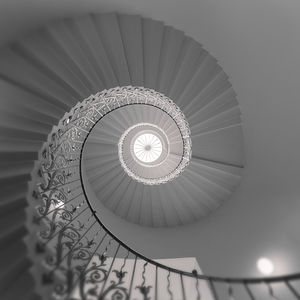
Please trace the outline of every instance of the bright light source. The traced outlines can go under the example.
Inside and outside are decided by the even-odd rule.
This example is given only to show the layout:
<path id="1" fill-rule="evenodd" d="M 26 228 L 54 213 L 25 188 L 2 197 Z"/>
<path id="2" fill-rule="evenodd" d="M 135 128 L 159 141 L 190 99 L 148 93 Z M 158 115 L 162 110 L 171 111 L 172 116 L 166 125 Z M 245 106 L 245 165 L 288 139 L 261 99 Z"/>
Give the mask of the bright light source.
<path id="1" fill-rule="evenodd" d="M 259 259 L 258 259 L 257 263 L 257 267 L 260 272 L 265 275 L 269 275 L 273 273 L 274 269 L 274 266 L 271 260 L 267 258 L 263 257 Z"/>
<path id="2" fill-rule="evenodd" d="M 162 152 L 162 144 L 160 140 L 156 135 L 149 133 L 144 133 L 137 137 L 134 143 L 134 153 L 138 159 L 142 161 L 142 162 L 149 163 L 153 162 L 159 158 Z"/>

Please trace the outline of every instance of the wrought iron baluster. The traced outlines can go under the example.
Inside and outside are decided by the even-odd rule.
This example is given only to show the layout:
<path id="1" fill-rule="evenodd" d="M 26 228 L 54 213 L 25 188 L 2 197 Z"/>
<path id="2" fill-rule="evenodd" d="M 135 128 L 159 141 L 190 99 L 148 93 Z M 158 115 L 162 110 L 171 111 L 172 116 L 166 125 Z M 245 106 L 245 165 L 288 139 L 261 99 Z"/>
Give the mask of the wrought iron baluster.
<path id="1" fill-rule="evenodd" d="M 113 237 L 112 239 L 111 237 L 108 243 L 105 248 L 105 249 L 102 254 L 103 255 L 105 256 L 107 254 L 108 248 L 109 247 L 110 247 L 112 241 L 114 241 Z"/>
<path id="2" fill-rule="evenodd" d="M 93 252 L 88 261 L 84 267 L 80 272 L 78 277 L 74 283 L 71 289 L 70 290 L 70 295 L 76 287 L 79 281 L 82 276 L 85 276 L 85 273 L 89 265 L 94 257 L 96 253 L 99 249 L 104 239 L 106 238 L 107 234 L 106 232 L 105 232 L 102 238 Z M 94 238 L 98 235 L 100 231 L 98 231 L 94 237 Z M 82 279 L 85 280 L 85 278 Z M 100 228 L 101 230 L 101 227 Z"/>
<path id="3" fill-rule="evenodd" d="M 171 300 L 175 299 L 173 297 L 173 293 L 170 288 L 170 270 L 168 271 L 167 280 L 167 290 L 169 294 L 170 298 L 170 300 Z"/>
<path id="4" fill-rule="evenodd" d="M 50 220 L 50 217 L 53 217 L 56 213 L 60 211 L 62 212 L 63 211 L 71 213 L 76 211 L 76 209 L 83 205 L 85 201 L 82 201 L 75 209 L 72 204 L 72 210 L 68 210 L 68 208 L 63 206 L 65 206 L 65 203 L 62 203 L 57 206 L 56 207 L 54 203 L 53 205 L 55 206 L 52 210 L 48 211 L 48 209 L 50 209 L 51 204 L 47 204 L 43 206 L 38 206 L 36 209 L 36 211 L 39 215 L 39 217 L 35 215 L 33 217 L 33 222 L 37 224 L 39 224 L 42 219 Z M 48 216 L 52 213 L 53 213 L 52 216 Z M 72 201 L 74 200 L 76 199 L 72 199 Z"/>
<path id="5" fill-rule="evenodd" d="M 137 259 L 137 256 L 135 255 L 134 265 L 132 274 L 131 279 L 129 290 L 128 295 L 128 300 L 130 300 L 132 289 L 135 272 Z"/>
<path id="6" fill-rule="evenodd" d="M 127 250 L 127 253 L 125 257 L 124 258 L 123 263 L 120 269 L 120 272 L 123 272 L 123 270 L 126 264 L 126 262 L 129 256 L 129 250 Z"/>
<path id="7" fill-rule="evenodd" d="M 77 114 L 77 118 L 73 117 L 75 118 L 72 118 L 71 124 L 76 127 L 80 129 L 82 129 L 82 128 L 77 126 L 75 123 L 75 122 L 81 120 L 79 119 L 85 118 L 92 122 L 94 124 L 95 122 L 89 118 L 85 116 L 80 115 L 79 117 Z M 93 107 L 89 106 L 86 109 L 81 111 L 80 113 L 87 112 Z M 96 110 L 95 107 L 94 109 Z M 83 130 L 85 131 L 84 128 Z"/>
<path id="8" fill-rule="evenodd" d="M 286 285 L 291 292 L 295 297 L 297 300 L 300 300 L 300 295 L 297 291 L 288 280 L 286 280 L 284 281 Z"/>
<path id="9" fill-rule="evenodd" d="M 90 118 L 86 116 L 84 116 L 84 118 L 85 118 L 92 123 L 95 124 L 95 122 Z M 80 127 L 75 124 L 72 124 L 77 128 L 83 130 L 84 132 L 88 132 L 86 130 L 81 127 Z M 78 119 L 73 119 L 72 122 L 74 123 L 82 118 L 83 118 L 82 116 L 80 117 L 76 118 Z M 86 108 L 86 111 L 89 111 L 92 107 L 90 106 Z"/>
<path id="10" fill-rule="evenodd" d="M 65 204 L 72 191 L 71 192 L 70 186 L 67 186 L 67 191 L 63 188 L 57 188 L 55 187 L 51 190 L 45 190 L 40 193 L 39 193 L 35 191 L 35 196 L 37 200 L 39 200 L 40 204 L 37 209 L 39 213 L 43 216 L 47 215 L 50 209 L 51 204 L 55 206 L 56 207 L 58 207 Z M 80 192 L 81 186 L 79 185 L 72 190 L 76 191 L 78 188 Z M 61 203 L 58 205 L 59 201 Z"/>
<path id="11" fill-rule="evenodd" d="M 248 295 L 251 300 L 256 300 L 250 288 L 247 283 L 244 283 L 244 286 L 246 291 Z"/>
<path id="12" fill-rule="evenodd" d="M 110 265 L 110 267 L 107 273 L 107 276 L 101 288 L 101 289 L 98 299 L 102 299 L 102 296 L 104 288 L 107 282 L 107 280 L 109 276 L 114 263 L 115 259 L 120 247 L 120 245 L 118 242 L 118 246 L 114 254 L 113 260 L 112 261 Z"/>
<path id="13" fill-rule="evenodd" d="M 268 287 L 269 295 L 270 295 L 272 299 L 277 300 L 281 300 L 276 296 L 275 295 L 273 289 L 270 283 L 266 283 L 267 287 Z"/>
<path id="14" fill-rule="evenodd" d="M 60 232 L 61 231 L 67 227 L 73 222 L 89 208 L 87 207 L 79 213 L 67 223 L 59 230 L 52 236 L 49 238 L 47 238 L 47 241 L 43 243 L 39 244 L 40 246 L 45 247 L 53 238 L 57 236 Z"/>
<path id="15" fill-rule="evenodd" d="M 124 257 L 123 262 L 119 270 L 119 271 L 115 268 L 114 267 L 113 271 L 109 270 L 107 277 L 104 278 L 104 280 L 107 281 L 110 273 L 114 273 L 116 278 L 117 279 L 112 279 L 111 278 L 110 283 L 106 288 L 105 286 L 106 281 L 102 287 L 104 287 L 104 291 L 100 294 L 98 299 L 106 299 L 110 297 L 109 295 L 111 294 L 112 299 L 128 299 L 128 290 L 125 286 L 121 286 L 125 283 L 124 278 L 126 277 L 127 271 L 123 271 L 124 268 L 126 264 L 129 254 L 129 250 L 127 250 L 127 255 Z M 112 268 L 113 263 L 113 261 L 111 266 Z M 120 243 L 119 246 L 121 246 Z"/>
<path id="16" fill-rule="evenodd" d="M 81 241 L 85 236 L 88 231 L 93 227 L 96 222 L 95 220 L 86 231 L 83 235 L 81 235 L 77 242 L 73 245 L 61 259 L 58 265 L 58 261 L 56 264 L 56 266 L 53 270 L 53 272 L 58 269 L 59 269 L 59 267 L 61 263 L 62 262 L 63 262 L 66 257 L 70 254 Z"/>
<path id="17" fill-rule="evenodd" d="M 228 287 L 227 291 L 228 291 L 229 300 L 235 300 L 234 296 L 233 295 L 233 289 L 230 283 L 228 283 Z"/>
<path id="18" fill-rule="evenodd" d="M 155 300 L 158 300 L 158 268 L 159 267 L 155 266 Z"/>
<path id="19" fill-rule="evenodd" d="M 84 129 L 84 128 L 79 126 L 74 123 L 79 120 L 82 119 L 87 118 L 85 117 L 81 117 L 75 120 L 74 121 L 72 124 L 74 126 L 71 128 L 76 128 L 83 131 L 85 133 L 89 133 L 89 131 Z M 73 141 L 75 142 L 79 142 L 83 143 L 81 141 L 75 140 Z M 90 120 L 88 121 L 91 121 L 94 125 L 95 123 L 95 122 Z"/>
<path id="20" fill-rule="evenodd" d="M 75 167 L 79 167 L 80 164 L 74 164 L 70 166 L 68 165 L 63 167 L 59 167 L 51 169 L 51 171 L 54 171 L 66 169 Z M 50 171 L 48 170 L 44 171 L 41 171 L 41 174 L 46 174 Z"/>
<path id="21" fill-rule="evenodd" d="M 181 284 L 182 292 L 183 300 L 186 300 L 186 295 L 184 285 L 183 278 L 182 274 L 180 274 Z"/>
<path id="22" fill-rule="evenodd" d="M 197 275 L 197 270 L 194 269 L 192 272 L 195 276 L 196 284 L 196 286 L 197 298 L 195 299 L 200 300 L 201 300 L 201 296 L 199 288 L 199 282 L 197 277 L 198 273 Z"/>
<path id="23" fill-rule="evenodd" d="M 83 141 L 77 140 L 73 140 L 72 142 L 74 143 L 83 144 Z M 81 128 L 79 129 L 82 130 L 86 133 L 88 133 L 88 131 L 84 130 Z M 74 128 L 79 128 L 75 126 L 74 126 Z"/>
<path id="24" fill-rule="evenodd" d="M 199 281 L 196 277 L 196 286 L 197 296 L 197 300 L 201 300 L 201 296 L 199 288 Z"/>
<path id="25" fill-rule="evenodd" d="M 149 295 L 150 290 L 152 287 L 151 285 L 147 286 L 146 285 L 146 279 L 145 275 L 146 271 L 146 267 L 148 264 L 148 263 L 146 260 L 143 266 L 142 278 L 142 282 L 141 285 L 137 286 L 136 285 L 136 289 L 139 289 L 140 293 L 143 295 L 143 299 L 145 300 L 149 300 L 148 293 Z"/>
<path id="26" fill-rule="evenodd" d="M 46 191 L 50 191 L 54 189 L 62 187 L 68 184 L 76 182 L 76 181 L 80 181 L 80 178 L 70 181 L 66 182 L 63 184 L 56 185 L 53 187 L 46 189 L 45 191 L 39 192 L 37 192 L 41 195 Z"/>
<path id="27" fill-rule="evenodd" d="M 210 278 L 209 281 L 210 286 L 214 299 L 215 300 L 219 300 L 218 293 L 217 295 L 216 289 L 214 283 Z"/>
<path id="28" fill-rule="evenodd" d="M 36 218 L 35 222 L 36 220 L 36 222 L 42 219 L 58 209 L 59 208 L 60 208 L 76 199 L 80 196 L 84 194 L 83 193 L 82 191 L 81 193 L 71 199 L 70 199 L 67 201 L 58 205 L 53 209 L 47 212 L 48 213 L 40 217 Z M 42 205 L 38 207 L 43 207 Z"/>
<path id="29" fill-rule="evenodd" d="M 86 230 L 85 234 L 80 236 L 80 237 L 74 245 L 72 245 L 72 246 L 62 258 L 61 256 L 62 252 L 62 248 L 63 242 L 60 246 L 61 246 L 61 250 L 58 244 L 55 252 L 57 253 L 52 255 L 52 256 L 56 256 L 56 258 L 55 265 L 53 262 L 54 267 L 48 273 L 44 273 L 43 277 L 47 279 L 45 279 L 46 281 L 44 282 L 53 281 L 53 276 L 55 272 L 56 271 L 60 269 L 63 270 L 64 268 L 62 265 L 62 263 L 69 254 L 72 253 L 77 244 L 80 242 L 85 235 L 91 228 L 96 222 L 95 220 L 94 223 Z M 62 235 L 61 239 L 63 237 L 64 231 L 65 230 L 60 230 L 58 233 Z M 67 229 L 68 229 L 68 227 L 64 228 Z"/>
<path id="30" fill-rule="evenodd" d="M 143 266 L 142 279 L 142 286 L 146 285 L 145 284 L 146 277 L 145 279 L 145 277 L 146 267 L 148 263 L 149 262 L 145 262 Z"/>

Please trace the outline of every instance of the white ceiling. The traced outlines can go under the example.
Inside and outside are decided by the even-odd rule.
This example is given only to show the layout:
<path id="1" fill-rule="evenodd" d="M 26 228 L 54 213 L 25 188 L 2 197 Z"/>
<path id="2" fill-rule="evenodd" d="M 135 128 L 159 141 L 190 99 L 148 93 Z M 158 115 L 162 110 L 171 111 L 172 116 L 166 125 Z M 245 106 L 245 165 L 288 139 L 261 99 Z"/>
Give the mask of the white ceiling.
<path id="1" fill-rule="evenodd" d="M 300 204 L 300 170 L 299 165 L 300 141 L 299 137 L 300 119 L 300 58 L 300 1 L 293 0 L 150 0 L 0 0 L 0 44 L 12 39 L 22 32 L 56 18 L 63 16 L 91 12 L 115 11 L 141 15 L 163 21 L 177 28 L 181 29 L 204 45 L 207 50 L 218 59 L 221 65 L 230 77 L 234 88 L 237 93 L 243 115 L 246 157 L 246 166 L 243 181 L 233 198 L 220 208 L 215 214 L 201 222 L 175 229 L 146 229 L 130 224 L 119 226 L 122 221 L 111 217 L 106 221 L 113 226 L 112 231 L 118 231 L 140 250 L 153 257 L 165 257 L 193 255 L 198 257 L 202 270 L 212 273 L 226 275 L 256 275 L 254 265 L 257 257 L 263 255 L 274 259 L 278 274 L 300 270 L 300 262 L 297 258 L 300 248 L 300 237 L 298 232 Z"/>

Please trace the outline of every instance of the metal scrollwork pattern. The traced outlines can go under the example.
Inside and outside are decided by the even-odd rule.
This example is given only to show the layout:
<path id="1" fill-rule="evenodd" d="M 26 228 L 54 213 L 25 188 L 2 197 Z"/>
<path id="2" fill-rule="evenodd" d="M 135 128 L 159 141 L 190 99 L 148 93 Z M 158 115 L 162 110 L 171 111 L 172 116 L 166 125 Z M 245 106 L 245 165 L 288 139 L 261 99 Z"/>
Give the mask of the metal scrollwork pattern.
<path id="1" fill-rule="evenodd" d="M 45 252 L 43 263 L 44 270 L 43 279 L 44 284 L 54 283 L 54 287 L 52 295 L 55 299 L 66 299 L 74 297 L 73 292 L 79 287 L 79 299 L 129 299 L 129 290 L 124 285 L 128 271 L 124 270 L 129 250 L 120 269 L 111 270 L 113 262 L 108 263 L 107 249 L 111 246 L 111 239 L 103 252 L 100 246 L 104 237 L 100 240 L 101 226 L 96 222 L 89 224 L 86 220 L 96 220 L 88 207 L 82 188 L 80 177 L 80 157 L 85 140 L 94 125 L 107 114 L 120 107 L 132 104 L 147 104 L 159 107 L 175 118 L 179 116 L 180 112 L 172 101 L 149 89 L 129 87 L 124 87 L 101 92 L 84 100 L 82 103 L 78 103 L 60 122 L 52 131 L 47 142 L 40 152 L 39 157 L 41 164 L 38 170 L 37 184 L 38 192 L 36 196 L 43 204 L 38 206 L 34 222 L 44 227 L 38 234 L 37 252 Z M 188 137 L 189 133 L 185 123 L 179 123 L 181 132 L 187 142 L 185 145 L 187 158 L 190 154 Z M 151 286 L 137 286 L 144 298 L 149 300 L 148 293 Z M 183 165 L 187 163 L 188 159 L 183 161 Z M 110 272 L 112 278 L 108 278 Z"/>
<path id="2" fill-rule="evenodd" d="M 40 277 L 45 299 L 70 300 L 128 300 L 173 299 L 177 297 L 176 290 L 180 285 L 183 299 L 189 299 L 184 285 L 187 278 L 196 281 L 193 299 L 204 299 L 204 287 L 210 283 L 212 296 L 206 299 L 217 299 L 217 293 L 214 287 L 216 282 L 239 283 L 244 287 L 251 300 L 255 299 L 248 285 L 252 284 L 277 282 L 279 278 L 269 279 L 233 279 L 212 277 L 186 272 L 171 268 L 149 259 L 134 251 L 111 233 L 100 221 L 85 195 L 81 174 L 81 157 L 84 144 L 94 125 L 107 114 L 118 108 L 133 104 L 144 104 L 158 107 L 170 115 L 177 123 L 183 138 L 184 144 L 183 158 L 175 173 L 178 175 L 189 162 L 191 154 L 191 145 L 189 128 L 176 105 L 169 99 L 152 90 L 138 87 L 124 87 L 107 90 L 91 96 L 79 103 L 68 113 L 63 117 L 59 124 L 52 129 L 47 141 L 43 146 L 39 154 L 39 165 L 36 171 L 34 180 L 35 187 L 32 193 L 35 203 L 40 203 L 32 220 L 33 225 L 41 226 L 34 247 L 36 255 L 43 255 L 44 260 L 35 262 L 42 265 Z M 292 294 L 298 297 L 298 292 L 288 281 L 298 279 L 300 275 L 282 277 Z M 158 279 L 160 270 L 169 271 L 163 279 Z M 157 269 L 152 272 L 152 277 L 146 277 L 146 266 L 148 274 L 153 266 Z M 278 299 L 269 284 L 269 296 Z M 117 257 L 119 248 L 128 251 Z M 233 298 L 233 291 L 229 290 L 227 295 Z M 201 295 L 198 280 L 201 281 Z M 49 293 L 49 286 L 53 288 Z M 164 290 L 163 297 L 160 290 Z"/>

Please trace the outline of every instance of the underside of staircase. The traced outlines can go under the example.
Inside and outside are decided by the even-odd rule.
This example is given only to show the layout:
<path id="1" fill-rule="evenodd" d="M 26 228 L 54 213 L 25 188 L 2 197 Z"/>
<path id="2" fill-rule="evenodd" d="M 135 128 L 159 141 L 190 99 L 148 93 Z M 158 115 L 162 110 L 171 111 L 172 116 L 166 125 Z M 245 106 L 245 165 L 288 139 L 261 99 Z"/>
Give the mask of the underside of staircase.
<path id="1" fill-rule="evenodd" d="M 32 248 L 32 237 L 27 233 L 32 221 L 30 211 L 34 210 L 34 204 L 28 202 L 28 198 L 32 198 L 32 191 L 28 185 L 35 162 L 38 158 L 38 152 L 52 129 L 71 108 L 80 101 L 97 92 L 119 86 L 140 86 L 153 89 L 169 97 L 182 109 L 190 124 L 193 141 L 193 155 L 191 166 L 181 184 L 190 186 L 190 192 L 197 186 L 202 194 L 209 211 L 215 209 L 229 197 L 240 180 L 244 163 L 240 112 L 235 95 L 227 76 L 211 55 L 198 43 L 180 31 L 168 26 L 161 22 L 136 16 L 112 14 L 84 16 L 57 22 L 21 38 L 16 42 L 2 48 L 0 52 L 0 190 L 1 194 L 0 211 L 0 291 L 1 299 L 10 300 L 16 299 L 29 300 L 39 299 L 31 273 L 32 259 L 28 255 L 27 247 Z M 148 226 L 166 226 L 185 223 L 189 220 L 196 220 L 204 211 L 191 215 L 180 215 L 180 208 L 176 217 L 154 222 L 141 218 L 146 212 L 146 205 L 137 217 L 130 217 L 133 222 Z M 87 158 L 87 172 L 96 186 L 100 186 L 101 171 L 95 170 L 96 162 L 104 158 L 94 157 L 91 152 Z M 104 145 L 102 140 L 94 140 L 94 150 Z M 130 125 L 129 121 L 120 128 L 120 132 Z M 204 171 L 200 175 L 197 171 L 199 167 Z M 191 193 L 186 196 L 192 199 L 195 195 Z M 176 193 L 180 193 L 182 189 L 180 185 Z M 116 141 L 109 140 L 108 144 Z"/>

